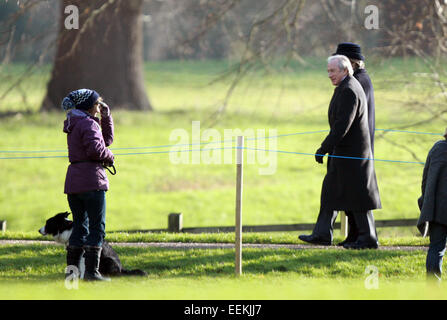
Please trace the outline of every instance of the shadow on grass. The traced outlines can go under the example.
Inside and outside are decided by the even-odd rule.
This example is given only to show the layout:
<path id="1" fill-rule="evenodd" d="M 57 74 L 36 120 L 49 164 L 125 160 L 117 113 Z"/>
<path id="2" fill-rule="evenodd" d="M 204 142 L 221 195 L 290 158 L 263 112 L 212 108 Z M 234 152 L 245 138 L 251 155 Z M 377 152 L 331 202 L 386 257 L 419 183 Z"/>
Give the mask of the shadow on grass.
<path id="1" fill-rule="evenodd" d="M 364 277 L 365 268 L 369 265 L 376 265 L 385 276 L 398 277 L 405 273 L 422 274 L 425 270 L 425 252 L 415 251 L 378 251 L 372 250 L 358 251 L 328 250 L 311 249 L 307 250 L 271 249 L 246 249 L 243 253 L 243 274 L 262 275 L 274 273 L 291 273 L 298 275 L 311 277 L 340 278 L 349 278 Z M 234 275 L 234 251 L 230 249 L 192 250 L 176 250 L 160 248 L 141 248 L 119 247 L 115 248 L 125 268 L 130 269 L 138 268 L 146 271 L 150 277 L 164 277 L 168 278 L 183 277 L 226 277 Z M 57 246 L 31 245 L 16 245 L 12 246 L 0 246 L 0 281 L 20 281 L 45 282 L 55 280 L 62 280 L 65 266 L 65 248 Z"/>
<path id="2" fill-rule="evenodd" d="M 63 247 L 57 246 L 35 245 L 14 245 L 10 246 L 0 246 L 0 280 L 15 280 L 38 281 L 44 281 L 62 279 L 65 266 L 65 251 Z M 55 271 L 60 269 L 60 273 Z"/>
<path id="3" fill-rule="evenodd" d="M 424 272 L 425 253 L 412 251 L 377 251 L 373 250 L 357 251 L 329 250 L 291 250 L 251 249 L 243 251 L 243 274 L 266 274 L 276 272 L 289 272 L 306 276 L 343 277 L 364 277 L 365 269 L 368 265 L 377 265 L 386 275 L 399 275 L 402 270 L 403 264 L 410 268 L 412 272 Z M 234 250 L 188 250 L 178 251 L 152 248 L 149 252 L 145 249 L 134 248 L 130 250 L 119 248 L 118 251 L 122 261 L 133 267 L 141 268 L 153 275 L 186 277 L 193 276 L 228 276 L 234 274 Z M 137 259 L 138 255 L 142 259 Z"/>
<path id="4" fill-rule="evenodd" d="M 20 116 L 26 116 L 37 113 L 38 112 L 36 112 L 32 110 L 21 110 L 19 111 L 8 110 L 4 111 L 0 111 L 0 119 L 15 117 Z"/>

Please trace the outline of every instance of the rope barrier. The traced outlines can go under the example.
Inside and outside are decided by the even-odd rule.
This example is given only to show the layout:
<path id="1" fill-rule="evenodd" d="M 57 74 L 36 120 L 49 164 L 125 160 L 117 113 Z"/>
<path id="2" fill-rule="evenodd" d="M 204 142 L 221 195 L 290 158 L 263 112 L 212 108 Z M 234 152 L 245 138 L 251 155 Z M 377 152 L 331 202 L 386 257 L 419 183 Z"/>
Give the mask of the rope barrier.
<path id="1" fill-rule="evenodd" d="M 111 151 L 120 150 L 140 150 L 149 149 L 164 148 L 175 147 L 190 146 L 208 144 L 235 142 L 237 139 L 232 139 L 230 140 L 226 140 L 214 142 L 204 142 L 189 144 L 178 144 L 164 145 L 144 147 L 132 147 L 114 148 L 110 148 Z M 330 130 L 319 130 L 317 131 L 300 132 L 296 133 L 284 134 L 279 135 L 260 138 L 259 137 L 251 138 L 247 138 L 244 140 L 256 140 L 277 138 L 282 137 L 296 135 L 305 134 L 309 134 L 326 132 Z M 4 150 L 0 150 L 0 153 L 49 153 L 68 152 L 65 148 L 64 150 L 34 150 L 30 151 Z"/>
<path id="2" fill-rule="evenodd" d="M 432 135 L 436 135 L 443 136 L 443 134 L 437 133 L 428 133 L 424 132 L 410 131 L 401 130 L 387 129 L 375 129 L 375 131 L 380 131 L 393 132 L 404 133 L 419 134 Z"/>
<path id="3" fill-rule="evenodd" d="M 307 155 L 312 156 L 318 155 L 319 156 L 337 158 L 347 159 L 360 160 L 368 160 L 384 162 L 395 162 L 400 163 L 419 164 L 425 164 L 425 162 L 406 161 L 400 160 L 389 160 L 385 159 L 369 158 L 353 157 L 345 156 L 327 155 L 308 153 L 294 152 L 290 151 L 276 150 L 262 149 L 254 148 L 250 148 L 244 147 L 244 149 L 249 150 L 262 151 L 269 152 L 273 152 L 289 154 Z"/>
<path id="4" fill-rule="evenodd" d="M 237 139 L 230 139 L 232 140 L 227 140 L 212 142 L 204 142 L 189 144 L 177 144 L 165 145 L 142 147 L 130 147 L 114 148 L 110 148 L 111 151 L 120 150 L 141 150 L 148 149 L 167 148 L 174 147 L 191 146 L 198 145 L 222 143 L 235 142 Z M 273 136 L 263 137 L 245 138 L 246 141 L 277 138 L 298 135 L 311 134 L 327 132 L 329 131 L 327 128 L 326 130 L 322 130 L 302 132 L 284 134 Z M 67 152 L 66 148 L 62 150 L 0 150 L 0 154 L 3 153 L 19 154 L 36 153 L 52 153 Z M 374 129 L 377 131 L 393 132 L 402 133 L 418 134 L 425 135 L 436 135 L 443 136 L 443 134 L 437 133 L 429 133 L 425 132 L 409 131 L 389 129 Z M 3 157 L 2 159 L 10 159 L 21 158 L 21 157 Z M 44 157 L 22 157 L 24 158 L 46 158 Z"/>
<path id="5" fill-rule="evenodd" d="M 347 156 L 325 155 L 310 153 L 296 152 L 292 151 L 276 150 L 265 149 L 244 147 L 242 149 L 248 150 L 268 152 L 273 152 L 287 154 L 305 155 L 312 156 L 318 155 L 319 156 L 337 158 L 349 159 L 356 160 L 363 160 L 383 162 L 405 163 L 410 164 L 420 164 L 424 165 L 424 162 L 411 161 L 397 160 L 381 159 L 373 158 L 351 157 Z M 233 147 L 211 148 L 195 149 L 168 151 L 143 152 L 129 153 L 119 153 L 113 154 L 116 156 L 143 155 L 156 154 L 164 154 L 182 152 L 189 152 L 221 150 L 232 149 L 241 149 L 238 147 L 231 146 Z M 68 156 L 29 156 L 25 157 L 0 157 L 0 160 L 10 160 L 37 159 L 60 158 L 68 158 Z"/>
<path id="6" fill-rule="evenodd" d="M 305 155 L 314 156 L 316 155 L 336 158 L 340 158 L 358 160 L 363 160 L 385 162 L 403 163 L 414 164 L 426 164 L 423 162 L 411 161 L 395 160 L 371 158 L 352 157 L 346 156 L 324 155 L 309 153 L 279 150 L 274 150 L 254 148 L 244 147 L 245 150 L 272 152 L 287 154 Z M 152 149 L 174 147 L 182 147 L 200 145 L 208 145 L 212 144 L 234 142 L 235 138 L 230 140 L 226 140 L 213 142 L 204 142 L 189 144 L 178 144 L 141 147 L 111 148 L 111 150 L 137 150 Z M 223 147 L 221 148 L 213 148 L 166 151 L 141 152 L 121 153 L 115 153 L 114 156 L 142 155 L 155 154 L 164 154 L 174 152 L 189 152 L 234 149 L 238 149 L 238 147 Z M 244 140 L 254 140 L 269 139 L 289 136 L 320 133 L 330 131 L 328 130 L 319 130 L 317 131 L 311 131 L 277 135 L 275 136 L 261 137 L 247 138 Z M 0 160 L 10 160 L 33 159 L 65 158 L 68 158 L 67 154 L 62 156 L 20 156 L 0 157 Z M 12 151 L 0 150 L 0 153 L 14 154 L 45 153 L 67 152 L 67 150 L 52 150 Z M 397 130 L 391 129 L 376 129 L 376 131 L 394 132 L 415 134 L 434 135 L 444 136 L 442 134 L 436 133 L 431 133 L 412 131 Z"/>

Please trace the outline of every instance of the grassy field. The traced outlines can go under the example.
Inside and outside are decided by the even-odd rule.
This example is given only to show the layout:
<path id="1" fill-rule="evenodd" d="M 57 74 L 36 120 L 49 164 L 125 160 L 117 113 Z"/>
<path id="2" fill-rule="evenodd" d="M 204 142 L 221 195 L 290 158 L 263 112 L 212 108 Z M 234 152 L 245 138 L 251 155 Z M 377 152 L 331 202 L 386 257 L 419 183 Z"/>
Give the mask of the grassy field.
<path id="1" fill-rule="evenodd" d="M 0 250 L 0 299 L 114 299 L 434 299 L 447 299 L 444 285 L 433 287 L 425 283 L 425 251 L 370 251 L 354 252 L 342 250 L 268 250 L 248 249 L 244 251 L 244 276 L 237 280 L 233 275 L 233 250 L 184 250 L 116 248 L 125 266 L 144 268 L 150 275 L 147 279 L 120 278 L 104 285 L 81 283 L 80 290 L 67 290 L 62 279 L 65 252 L 62 247 L 41 245 L 1 245 Z M 183 129 L 191 134 L 193 121 L 201 121 L 202 133 L 210 123 L 210 115 L 223 104 L 229 80 L 209 84 L 228 64 L 216 61 L 186 62 L 147 63 L 145 72 L 147 91 L 155 112 L 136 112 L 113 110 L 116 137 L 112 149 L 116 156 L 117 175 L 109 178 L 111 187 L 107 195 L 107 239 L 111 241 L 131 241 L 233 242 L 234 235 L 119 234 L 110 231 L 120 230 L 166 228 L 168 213 L 183 212 L 184 227 L 234 225 L 235 164 L 173 164 L 169 157 L 169 148 L 143 148 L 178 143 L 169 139 L 174 129 Z M 292 65 L 289 70 L 268 74 L 257 72 L 242 81 L 229 100 L 226 113 L 214 127 L 223 135 L 225 129 L 270 129 L 283 136 L 277 139 L 255 140 L 253 147 L 301 153 L 274 153 L 276 164 L 274 175 L 260 175 L 259 170 L 267 164 L 246 164 L 244 170 L 243 224 L 252 225 L 314 222 L 318 213 L 321 185 L 326 169 L 315 162 L 313 154 L 325 136 L 325 132 L 289 135 L 295 133 L 328 130 L 327 108 L 333 89 L 328 81 L 323 60 L 309 60 L 307 65 Z M 47 219 L 58 212 L 69 210 L 63 188 L 67 164 L 65 135 L 62 131 L 64 112 L 42 113 L 38 111 L 51 69 L 47 65 L 26 78 L 0 102 L 0 114 L 7 111 L 31 111 L 0 118 L 0 157 L 35 157 L 27 159 L 0 159 L 0 220 L 7 220 L 9 232 L 0 235 L 0 239 L 42 239 L 37 232 Z M 425 67 L 416 60 L 370 61 L 368 67 L 376 92 L 376 129 L 398 129 L 441 134 L 446 126 L 444 118 L 406 128 L 408 124 L 431 117 L 426 105 L 443 108 L 443 99 L 428 78 L 421 77 Z M 441 136 L 378 131 L 376 132 L 375 163 L 383 209 L 374 212 L 377 219 L 418 218 L 419 212 L 417 207 L 423 166 L 419 164 L 382 161 L 387 160 L 423 162 L 429 149 Z M 378 229 L 382 245 L 427 245 L 428 240 L 418 237 L 415 228 Z M 254 243 L 299 243 L 296 233 L 272 233 L 268 234 L 244 234 L 244 241 Z M 380 289 L 365 290 L 365 268 L 369 265 L 377 266 L 380 274 Z M 0 82 L 0 92 L 6 91 L 25 66 L 5 66 L 1 72 L 9 80 Z M 60 158 L 37 158 L 46 156 L 60 156 Z M 186 153 L 188 161 L 192 161 L 191 153 Z"/>
<path id="2" fill-rule="evenodd" d="M 176 144 L 178 140 L 170 141 L 171 131 L 181 128 L 191 133 L 191 121 L 201 121 L 202 132 L 207 126 L 209 117 L 223 101 L 229 81 L 208 84 L 226 67 L 224 62 L 176 62 L 150 63 L 146 65 L 147 91 L 156 112 L 144 112 L 113 111 L 116 128 L 116 137 L 112 148 L 116 156 L 118 175 L 110 177 L 111 187 L 107 195 L 107 230 L 154 228 L 165 228 L 169 212 L 183 212 L 185 227 L 228 225 L 234 224 L 235 164 L 172 164 L 167 153 L 128 155 L 140 152 L 169 151 L 169 148 L 151 149 L 119 149 Z M 215 127 L 221 134 L 226 129 L 267 129 L 275 129 L 279 135 L 292 133 L 327 130 L 327 106 L 333 89 L 326 76 L 324 63 L 311 61 L 307 66 L 294 65 L 288 72 L 273 74 L 254 74 L 241 83 L 230 99 L 227 112 Z M 263 224 L 314 222 L 319 206 L 319 197 L 326 166 L 315 163 L 313 156 L 296 154 L 276 153 L 276 171 L 271 175 L 259 175 L 259 168 L 266 168 L 265 164 L 249 164 L 245 165 L 243 223 L 252 225 Z M 47 159 L 0 160 L 0 219 L 8 220 L 8 229 L 14 231 L 35 231 L 49 217 L 58 212 L 69 210 L 63 188 L 67 162 L 66 158 Z M 435 103 L 429 94 L 437 91 L 418 78 L 410 79 L 412 72 L 422 72 L 424 68 L 415 61 L 396 60 L 368 66 L 376 91 L 376 127 L 380 129 L 393 129 L 429 116 L 422 111 L 424 103 Z M 45 113 L 0 118 L 0 157 L 29 156 L 65 156 L 66 136 L 62 132 L 63 112 Z M 376 219 L 416 218 L 418 214 L 417 202 L 423 165 L 375 161 L 383 209 L 376 211 Z M 424 161 L 428 150 L 440 136 L 403 133 L 385 133 L 377 131 L 376 159 L 411 161 Z M 0 111 L 13 110 L 37 110 L 44 93 L 50 67 L 46 67 L 24 80 L 19 89 L 14 90 L 1 101 Z M 320 133 L 279 137 L 274 149 L 313 154 L 325 136 L 325 131 Z M 443 118 L 422 126 L 410 127 L 413 131 L 441 133 L 445 127 Z M 254 141 L 257 148 L 272 148 L 271 139 Z M 12 66 L 2 70 L 9 75 L 17 75 L 23 66 Z M 36 153 L 4 152 L 30 150 L 61 151 Z M 410 148 L 419 159 L 413 158 L 411 154 L 395 143 Z M 27 93 L 26 100 L 22 99 L 20 90 Z M 2 83 L 0 87 L 3 91 L 10 84 Z M 187 160 L 192 161 L 190 153 Z"/>
<path id="3" fill-rule="evenodd" d="M 234 277 L 234 251 L 227 249 L 199 250 L 171 250 L 152 248 L 116 248 L 124 265 L 129 268 L 141 268 L 148 272 L 148 278 L 114 278 L 110 284 L 79 283 L 79 290 L 67 290 L 63 280 L 63 271 L 65 266 L 64 249 L 60 246 L 36 245 L 8 245 L 0 247 L 0 299 L 175 299 L 355 299 L 447 299 L 445 285 L 432 285 L 425 282 L 425 251 L 380 251 L 369 250 L 363 251 L 330 250 L 244 249 L 243 277 L 239 278 Z M 366 267 L 371 266 L 378 266 L 378 286 L 372 288 L 367 286 Z"/>
<path id="4" fill-rule="evenodd" d="M 151 242 L 169 242 L 192 243 L 235 243 L 235 233 L 202 233 L 198 234 L 186 233 L 170 233 L 166 232 L 154 233 L 145 233 L 137 232 L 133 233 L 121 232 L 109 232 L 106 239 L 111 242 L 126 243 Z M 243 233 L 243 243 L 260 244 L 307 244 L 298 239 L 298 235 L 304 232 L 270 232 L 266 233 Z M 427 246 L 429 242 L 428 236 L 426 238 L 411 236 L 391 236 L 380 237 L 380 244 L 383 246 Z M 35 232 L 23 232 L 7 231 L 0 233 L 0 240 L 38 240 L 51 241 L 54 239 L 50 236 L 42 236 Z M 334 231 L 334 244 L 340 242 L 345 239 L 339 233 L 339 231 Z"/>

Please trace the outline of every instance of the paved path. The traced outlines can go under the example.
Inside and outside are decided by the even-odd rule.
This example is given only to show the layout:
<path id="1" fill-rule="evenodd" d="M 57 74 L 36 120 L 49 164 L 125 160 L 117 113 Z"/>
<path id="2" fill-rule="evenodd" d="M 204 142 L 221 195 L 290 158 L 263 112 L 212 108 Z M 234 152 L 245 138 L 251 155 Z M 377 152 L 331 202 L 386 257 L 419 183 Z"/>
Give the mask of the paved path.
<path id="1" fill-rule="evenodd" d="M 184 250 L 187 249 L 230 249 L 234 248 L 234 244 L 230 243 L 194 243 L 172 242 L 131 242 L 121 243 L 110 242 L 111 246 L 122 247 L 132 247 L 155 248 L 178 249 Z M 293 249 L 297 250 L 306 249 L 344 250 L 342 247 L 334 246 L 324 246 L 293 244 L 243 244 L 243 248 L 270 249 Z M 25 240 L 0 240 L 0 245 L 25 245 L 30 244 L 53 245 L 62 245 L 51 241 Z M 429 247 L 419 246 L 380 246 L 379 250 L 397 251 L 398 250 L 410 251 L 419 250 L 427 250 Z"/>

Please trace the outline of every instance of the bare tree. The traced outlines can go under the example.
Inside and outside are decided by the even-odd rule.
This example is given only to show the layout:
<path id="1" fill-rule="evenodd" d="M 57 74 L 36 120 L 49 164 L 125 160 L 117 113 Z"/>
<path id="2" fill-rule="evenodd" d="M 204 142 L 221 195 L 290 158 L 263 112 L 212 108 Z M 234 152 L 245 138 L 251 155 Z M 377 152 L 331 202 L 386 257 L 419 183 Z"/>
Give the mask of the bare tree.
<path id="1" fill-rule="evenodd" d="M 41 12 L 53 12 L 53 8 L 49 4 L 47 0 L 24 0 L 11 3 L 13 2 L 2 4 L 10 7 L 2 7 L 13 11 L 9 15 L 5 16 L 0 19 L 0 55 L 4 55 L 1 59 L 0 70 L 13 61 L 23 62 L 26 58 L 26 68 L 21 73 L 11 72 L 0 72 L 0 83 L 5 85 L 5 89 L 0 92 L 0 104 L 7 96 L 13 92 L 17 92 L 21 98 L 23 106 L 27 107 L 29 113 L 32 108 L 29 104 L 26 91 L 22 88 L 24 80 L 35 72 L 41 66 L 50 59 L 55 42 L 55 31 L 51 25 L 41 28 L 31 28 L 46 19 L 41 19 Z M 7 116 L 16 114 L 16 111 L 2 110 L 0 116 Z M 28 28 L 29 33 L 23 33 L 24 28 Z"/>
<path id="2" fill-rule="evenodd" d="M 328 55 L 338 42 L 350 40 L 361 43 L 369 52 L 376 51 L 381 57 L 400 56 L 416 56 L 426 63 L 427 72 L 412 76 L 428 78 L 438 90 L 437 102 L 427 107 L 431 116 L 409 124 L 405 127 L 415 126 L 444 115 L 446 109 L 447 95 L 442 75 L 441 63 L 446 51 L 446 3 L 440 0 L 386 0 L 321 0 L 317 1 L 293 0 L 185 0 L 180 3 L 175 0 L 154 1 L 146 0 L 112 0 L 74 1 L 60 0 L 59 32 L 52 76 L 42 108 L 47 109 L 58 108 L 60 101 L 68 91 L 83 87 L 95 88 L 117 107 L 146 110 L 152 109 L 144 89 L 142 57 L 142 6 L 151 7 L 152 31 L 163 36 L 148 39 L 158 51 L 157 56 L 177 59 L 182 56 L 193 58 L 207 57 L 211 51 L 212 56 L 237 58 L 232 66 L 215 80 L 229 80 L 227 93 L 210 118 L 211 125 L 226 111 L 230 97 L 235 89 L 245 77 L 260 70 L 275 72 L 287 70 L 292 61 L 306 62 L 301 56 L 312 54 Z M 365 5 L 373 3 L 380 8 L 380 29 L 371 33 L 363 27 Z M 69 4 L 76 4 L 80 10 L 80 30 L 68 30 L 64 28 L 64 7 Z M 12 52 L 11 43 L 14 30 L 12 23 L 9 29 L 0 35 L 0 43 L 6 52 Z M 44 0 L 24 0 L 16 16 Z M 1 61 L 10 60 L 11 53 Z M 439 96 L 444 97 L 444 104 L 440 101 Z M 19 84 L 19 79 L 11 83 Z"/>
<path id="3" fill-rule="evenodd" d="M 46 96 L 42 104 L 42 109 L 47 110 L 59 108 L 60 102 L 67 93 L 78 88 L 89 88 L 97 90 L 114 108 L 119 108 L 139 110 L 153 110 L 146 94 L 143 73 L 142 44 L 142 10 L 143 0 L 92 0 L 88 1 L 80 0 L 62 0 L 56 56 L 54 62 L 51 78 L 48 84 Z M 64 11 L 67 5 L 75 5 L 79 10 L 79 29 L 66 29 L 64 21 L 66 17 Z"/>
<path id="4" fill-rule="evenodd" d="M 403 56 L 410 56 L 417 57 L 425 66 L 426 72 L 415 73 L 409 76 L 416 79 L 421 78 L 433 88 L 437 88 L 437 91 L 416 105 L 409 105 L 408 108 L 414 108 L 420 105 L 424 110 L 428 112 L 428 116 L 407 124 L 401 126 L 400 129 L 418 126 L 433 121 L 442 117 L 447 113 L 447 84 L 443 75 L 445 75 L 445 69 L 442 64 L 447 52 L 447 2 L 436 0 L 414 0 L 408 1 L 404 4 L 396 0 L 391 0 L 384 3 L 385 25 L 384 29 L 386 33 L 383 47 L 378 48 L 383 55 L 390 56 L 396 55 Z"/>
<path id="5" fill-rule="evenodd" d="M 242 44 L 242 49 L 239 54 L 238 61 L 215 80 L 230 79 L 230 84 L 224 99 L 217 109 L 210 117 L 208 125 L 213 126 L 220 118 L 227 108 L 228 102 L 234 90 L 244 77 L 257 70 L 264 69 L 270 69 L 275 59 L 280 58 L 283 62 L 280 68 L 286 68 L 292 60 L 299 60 L 304 63 L 299 54 L 298 46 L 301 40 L 299 36 L 301 13 L 306 2 L 305 0 L 260 1 L 251 2 L 250 12 L 243 15 L 235 15 L 244 21 L 236 20 L 232 14 L 238 10 L 244 11 L 244 2 L 239 0 L 223 0 L 219 1 L 204 0 L 200 2 L 200 10 L 207 12 L 195 28 L 191 29 L 180 45 L 181 48 L 187 48 L 205 36 L 212 28 L 227 23 L 231 25 L 231 30 L 234 40 Z"/>
<path id="6" fill-rule="evenodd" d="M 438 0 L 389 0 L 385 1 L 369 0 L 322 0 L 323 7 L 327 15 L 333 23 L 333 27 L 352 41 L 354 39 L 366 39 L 363 33 L 366 28 L 358 27 L 361 20 L 362 9 L 367 5 L 373 4 L 379 8 L 380 16 L 380 29 L 376 31 L 374 45 L 369 44 L 370 52 L 381 57 L 382 61 L 392 57 L 415 58 L 423 63 L 426 71 L 416 73 L 412 71 L 408 72 L 404 69 L 400 69 L 399 86 L 405 85 L 414 86 L 418 83 L 438 90 L 425 96 L 424 100 L 412 101 L 395 100 L 389 101 L 400 106 L 402 110 L 419 112 L 421 116 L 414 121 L 410 121 L 392 129 L 402 129 L 414 128 L 443 118 L 447 112 L 447 84 L 444 79 L 445 69 L 442 65 L 447 51 L 447 2 Z M 417 161 L 423 162 L 411 148 L 404 144 L 388 138 L 388 131 L 383 131 L 376 138 L 382 139 L 391 144 L 406 151 Z M 387 86 L 396 84 L 394 79 L 385 79 L 382 85 Z M 343 21 L 342 17 L 347 17 L 349 9 L 351 12 L 350 18 Z M 403 84 L 401 78 L 405 79 Z"/>

